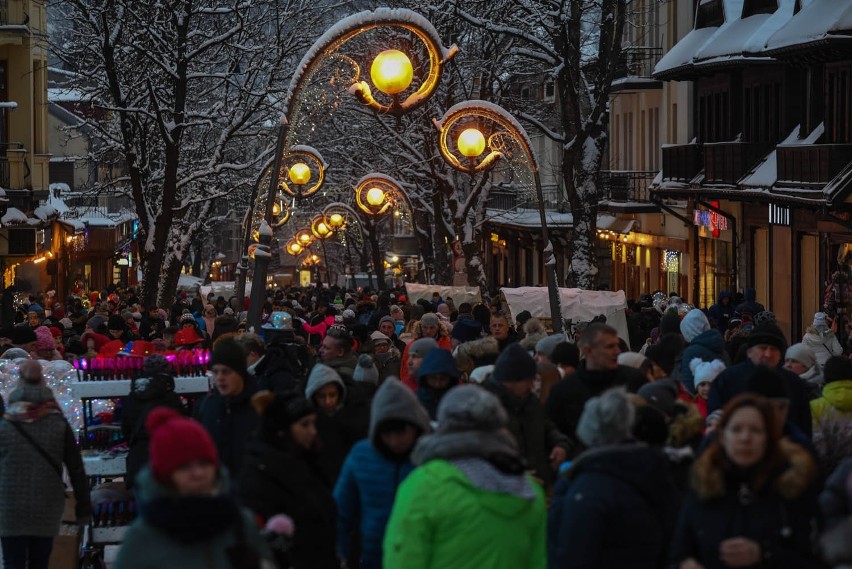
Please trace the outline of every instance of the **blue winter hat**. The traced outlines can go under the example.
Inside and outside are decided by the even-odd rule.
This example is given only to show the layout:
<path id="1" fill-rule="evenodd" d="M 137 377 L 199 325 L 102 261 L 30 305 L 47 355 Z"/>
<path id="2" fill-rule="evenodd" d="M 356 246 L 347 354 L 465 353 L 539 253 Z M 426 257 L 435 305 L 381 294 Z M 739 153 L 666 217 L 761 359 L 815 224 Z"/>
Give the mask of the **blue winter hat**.
<path id="1" fill-rule="evenodd" d="M 442 374 L 448 376 L 452 379 L 457 380 L 460 378 L 460 373 L 450 352 L 441 348 L 431 350 L 425 357 L 423 362 L 417 372 L 417 379 L 419 380 L 428 375 Z"/>
<path id="2" fill-rule="evenodd" d="M 455 322 L 451 333 L 451 337 L 463 343 L 479 339 L 481 336 L 482 330 L 482 326 L 479 321 L 471 319 L 460 319 Z"/>

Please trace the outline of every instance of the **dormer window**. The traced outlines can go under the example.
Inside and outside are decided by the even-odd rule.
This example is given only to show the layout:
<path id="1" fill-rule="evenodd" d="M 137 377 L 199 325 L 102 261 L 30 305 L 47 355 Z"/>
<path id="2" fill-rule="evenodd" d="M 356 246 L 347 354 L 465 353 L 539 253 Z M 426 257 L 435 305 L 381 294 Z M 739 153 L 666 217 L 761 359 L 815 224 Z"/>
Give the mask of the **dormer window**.
<path id="1" fill-rule="evenodd" d="M 530 99 L 530 87 L 528 86 L 523 86 L 520 91 L 520 95 L 522 99 Z"/>
<path id="2" fill-rule="evenodd" d="M 547 102 L 553 102 L 555 99 L 555 82 L 552 80 L 547 80 L 544 84 L 544 100 Z"/>
<path id="3" fill-rule="evenodd" d="M 745 0 L 743 8 L 742 17 L 743 19 L 758 14 L 771 14 L 777 11 L 778 7 L 778 3 L 777 0 Z"/>
<path id="4" fill-rule="evenodd" d="M 700 29 L 712 27 L 719 27 L 724 23 L 725 19 L 723 0 L 700 0 L 697 8 L 695 29 Z"/>

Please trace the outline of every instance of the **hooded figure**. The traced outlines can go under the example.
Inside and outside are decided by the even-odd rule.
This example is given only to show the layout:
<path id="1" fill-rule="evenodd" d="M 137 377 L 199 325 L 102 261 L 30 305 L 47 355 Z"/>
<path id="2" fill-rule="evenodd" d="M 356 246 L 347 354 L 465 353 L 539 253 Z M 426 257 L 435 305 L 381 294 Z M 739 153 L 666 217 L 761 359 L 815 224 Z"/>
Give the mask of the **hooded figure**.
<path id="1" fill-rule="evenodd" d="M 672 504 L 673 488 L 668 478 L 668 465 L 661 452 L 630 440 L 635 411 L 624 388 L 610 390 L 588 401 L 578 424 L 577 435 L 588 449 L 577 457 L 557 485 L 549 516 L 548 539 L 548 555 L 551 567 L 593 567 L 597 569 L 618 569 L 624 567 L 639 569 L 653 569 L 662 566 L 673 512 Z"/>
<path id="2" fill-rule="evenodd" d="M 409 455 L 418 438 L 430 431 L 429 416 L 411 391 L 394 378 L 389 378 L 380 387 L 372 402 L 369 438 L 357 443 L 347 457 L 333 494 L 338 510 L 338 551 L 344 559 L 349 558 L 353 534 L 360 538 L 360 568 L 365 569 L 382 569 L 382 541 L 398 488 L 415 467 Z"/>
<path id="3" fill-rule="evenodd" d="M 315 405 L 318 411 L 316 426 L 320 446 L 322 450 L 319 457 L 319 465 L 329 483 L 333 485 L 336 481 L 346 457 L 353 445 L 367 434 L 369 408 L 361 399 L 353 400 L 348 397 L 350 392 L 337 372 L 328 366 L 318 363 L 311 370 L 305 392 L 305 397 Z"/>
<path id="4" fill-rule="evenodd" d="M 547 563 L 545 542 L 546 510 L 543 492 L 525 472 L 525 467 L 513 437 L 506 431 L 507 417 L 497 398 L 478 386 L 467 385 L 454 388 L 441 401 L 438 413 L 439 428 L 435 434 L 421 437 L 411 458 L 418 466 L 399 488 L 385 535 L 383 565 L 385 569 L 435 568 L 478 569 L 485 567 L 492 569 L 544 569 Z"/>
<path id="5" fill-rule="evenodd" d="M 432 419 L 436 418 L 439 404 L 443 396 L 453 387 L 459 383 L 460 373 L 451 354 L 447 350 L 433 349 L 426 356 L 417 373 L 418 386 L 417 397 L 421 403 L 426 409 Z"/>
<path id="6" fill-rule="evenodd" d="M 760 312 L 765 311 L 765 307 L 756 301 L 756 289 L 752 288 L 744 288 L 744 301 L 740 304 L 736 306 L 734 311 L 737 315 L 742 316 L 746 314 L 753 316 Z"/>
<path id="7" fill-rule="evenodd" d="M 686 314 L 680 324 L 681 333 L 688 344 L 682 355 L 677 377 L 682 383 L 684 387 L 690 394 L 694 395 L 696 391 L 693 375 L 690 364 L 695 357 L 705 361 L 711 361 L 719 359 L 726 363 L 728 362 L 724 338 L 719 330 L 712 327 L 707 318 L 701 310 L 693 309 Z"/>
<path id="8" fill-rule="evenodd" d="M 708 311 L 708 314 L 711 325 L 722 333 L 727 331 L 729 322 L 734 313 L 733 298 L 729 291 L 724 290 L 719 293 L 717 303 L 711 306 Z"/>

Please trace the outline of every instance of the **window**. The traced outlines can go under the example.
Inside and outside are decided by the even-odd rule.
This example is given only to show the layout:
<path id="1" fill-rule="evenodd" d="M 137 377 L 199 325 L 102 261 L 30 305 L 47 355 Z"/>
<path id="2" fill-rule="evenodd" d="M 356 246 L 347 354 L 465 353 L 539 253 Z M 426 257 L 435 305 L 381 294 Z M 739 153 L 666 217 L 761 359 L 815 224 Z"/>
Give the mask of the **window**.
<path id="1" fill-rule="evenodd" d="M 520 91 L 520 95 L 522 99 L 530 99 L 530 87 L 528 86 L 523 86 Z"/>
<path id="2" fill-rule="evenodd" d="M 742 17 L 743 19 L 756 14 L 770 14 L 775 12 L 778 8 L 777 0 L 745 0 L 743 8 Z"/>
<path id="3" fill-rule="evenodd" d="M 555 82 L 552 80 L 547 80 L 544 85 L 544 97 L 545 101 L 550 102 L 554 101 L 555 97 Z"/>
<path id="4" fill-rule="evenodd" d="M 825 102 L 827 143 L 852 143 L 852 103 L 850 103 L 850 89 L 852 89 L 852 62 L 846 62 L 826 65 L 825 74 Z"/>
<path id="5" fill-rule="evenodd" d="M 758 142 L 776 142 L 781 139 L 783 127 L 781 110 L 782 104 L 781 78 L 776 75 L 770 75 L 763 73 L 757 73 L 750 76 L 746 75 L 743 81 L 743 133 L 745 141 Z"/>
<path id="6" fill-rule="evenodd" d="M 730 130 L 731 121 L 730 98 L 730 87 L 727 76 L 715 79 L 709 79 L 705 81 L 699 81 L 698 90 L 698 119 L 697 123 L 699 140 L 703 142 L 717 142 L 729 140 L 731 135 Z"/>
<path id="7" fill-rule="evenodd" d="M 697 8 L 695 29 L 698 29 L 721 26 L 724 22 L 725 18 L 724 9 L 722 0 L 700 0 L 699 4 Z"/>

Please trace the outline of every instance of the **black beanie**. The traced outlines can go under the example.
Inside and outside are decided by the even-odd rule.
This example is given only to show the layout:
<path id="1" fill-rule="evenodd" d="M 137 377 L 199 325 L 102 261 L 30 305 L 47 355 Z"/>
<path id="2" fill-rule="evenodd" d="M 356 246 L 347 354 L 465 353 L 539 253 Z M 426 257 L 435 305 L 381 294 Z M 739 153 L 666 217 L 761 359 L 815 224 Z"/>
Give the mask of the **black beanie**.
<path id="1" fill-rule="evenodd" d="M 673 372 L 677 358 L 685 347 L 685 342 L 680 334 L 671 333 L 660 337 L 657 343 L 649 346 L 646 351 L 645 355 L 665 372 L 667 376 L 671 376 Z"/>
<path id="2" fill-rule="evenodd" d="M 842 380 L 852 380 L 852 360 L 843 356 L 832 356 L 825 363 L 823 372 L 825 383 L 829 383 Z"/>
<path id="3" fill-rule="evenodd" d="M 24 345 L 36 341 L 37 337 L 34 331 L 27 325 L 15 326 L 11 335 L 11 340 L 13 345 L 18 346 Z"/>
<path id="4" fill-rule="evenodd" d="M 774 346 L 783 354 L 786 352 L 787 346 L 786 340 L 783 333 L 775 323 L 771 322 L 766 322 L 758 326 L 755 326 L 746 338 L 745 343 L 748 348 L 763 344 Z"/>
<path id="5" fill-rule="evenodd" d="M 494 369 L 490 377 L 493 381 L 512 382 L 521 381 L 535 378 L 538 372 L 537 364 L 527 350 L 517 343 L 510 343 L 503 351 L 496 360 Z"/>
<path id="6" fill-rule="evenodd" d="M 758 366 L 749 377 L 747 383 L 747 391 L 753 393 L 761 395 L 769 399 L 790 399 L 790 395 L 786 379 L 778 370 L 764 366 Z"/>
<path id="7" fill-rule="evenodd" d="M 245 351 L 232 339 L 222 339 L 216 345 L 211 355 L 210 365 L 211 367 L 217 364 L 225 365 L 233 370 L 246 380 L 248 374 Z"/>
<path id="8" fill-rule="evenodd" d="M 290 426 L 306 416 L 317 413 L 316 409 L 310 401 L 300 394 L 275 394 L 262 415 L 260 433 L 262 439 L 273 444 L 289 438 Z"/>
<path id="9" fill-rule="evenodd" d="M 113 314 L 109 317 L 107 326 L 109 330 L 126 330 L 126 324 L 124 320 L 119 314 Z"/>

